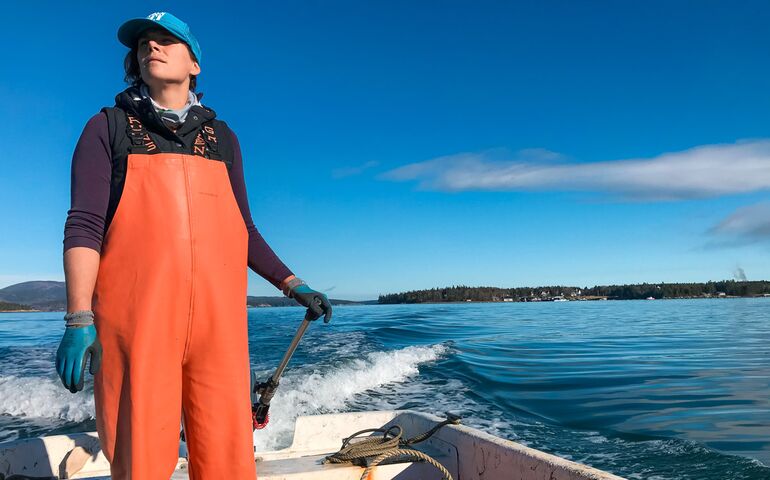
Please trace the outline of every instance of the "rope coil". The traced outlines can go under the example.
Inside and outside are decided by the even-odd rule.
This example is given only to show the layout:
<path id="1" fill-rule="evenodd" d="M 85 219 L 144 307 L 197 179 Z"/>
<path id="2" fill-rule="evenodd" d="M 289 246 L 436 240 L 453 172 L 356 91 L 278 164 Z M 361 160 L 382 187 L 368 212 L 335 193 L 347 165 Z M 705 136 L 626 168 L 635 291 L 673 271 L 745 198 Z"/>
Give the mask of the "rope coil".
<path id="1" fill-rule="evenodd" d="M 403 430 L 399 425 L 394 425 L 388 428 L 370 429 L 361 430 L 344 439 L 340 450 L 324 459 L 322 463 L 326 464 L 333 463 L 349 463 L 366 468 L 362 474 L 361 480 L 365 480 L 372 469 L 381 464 L 397 463 L 401 461 L 423 461 L 433 466 L 441 472 L 444 480 L 453 480 L 452 476 L 444 466 L 428 455 L 412 448 L 411 445 L 427 440 L 442 427 L 449 424 L 460 424 L 460 416 L 447 413 L 447 419 L 427 431 L 409 439 L 402 438 Z M 368 433 L 380 433 L 383 435 L 359 436 Z M 367 464 L 367 460 L 373 457 L 373 459 Z"/>

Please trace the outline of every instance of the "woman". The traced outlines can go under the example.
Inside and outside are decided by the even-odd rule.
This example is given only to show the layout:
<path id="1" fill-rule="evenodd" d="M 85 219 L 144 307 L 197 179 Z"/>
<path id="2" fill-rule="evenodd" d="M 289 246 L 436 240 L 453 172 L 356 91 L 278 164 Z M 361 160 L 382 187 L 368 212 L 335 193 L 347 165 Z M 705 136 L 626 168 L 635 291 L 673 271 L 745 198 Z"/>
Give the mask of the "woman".
<path id="1" fill-rule="evenodd" d="M 252 224 L 247 200 L 238 138 L 194 92 L 201 59 L 200 46 L 184 22 L 163 11 L 123 23 L 117 38 L 131 49 L 124 61 L 129 88 L 117 95 L 115 107 L 105 108 L 89 120 L 74 151 L 72 170 L 72 204 L 65 227 L 64 264 L 68 301 L 65 332 L 57 352 L 56 367 L 65 387 L 74 393 L 83 388 L 85 362 L 90 355 L 99 439 L 114 479 L 168 479 L 177 462 L 180 416 L 185 428 L 191 479 L 255 479 L 250 401 L 246 309 L 247 265 L 286 294 L 308 308 L 307 318 L 330 320 L 332 309 L 326 296 L 309 288 L 280 261 Z"/>

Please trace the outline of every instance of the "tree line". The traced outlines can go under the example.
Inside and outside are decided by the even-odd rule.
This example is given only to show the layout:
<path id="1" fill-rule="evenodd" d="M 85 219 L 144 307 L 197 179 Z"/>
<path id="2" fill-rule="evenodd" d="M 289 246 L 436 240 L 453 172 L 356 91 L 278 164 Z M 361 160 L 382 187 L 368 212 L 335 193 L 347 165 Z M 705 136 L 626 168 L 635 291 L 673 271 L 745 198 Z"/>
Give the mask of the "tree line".
<path id="1" fill-rule="evenodd" d="M 726 280 L 701 283 L 671 283 L 615 285 L 587 287 L 559 286 L 519 287 L 514 288 L 455 286 L 386 294 L 378 296 L 379 304 L 460 302 L 471 301 L 491 302 L 496 301 L 525 301 L 563 298 L 575 300 L 595 298 L 605 298 L 615 300 L 646 299 L 714 297 L 725 296 L 750 297 L 755 296 L 770 295 L 770 281 L 744 281 Z"/>
<path id="2" fill-rule="evenodd" d="M 0 311 L 20 311 L 33 310 L 33 308 L 27 305 L 3 301 L 0 301 Z"/>

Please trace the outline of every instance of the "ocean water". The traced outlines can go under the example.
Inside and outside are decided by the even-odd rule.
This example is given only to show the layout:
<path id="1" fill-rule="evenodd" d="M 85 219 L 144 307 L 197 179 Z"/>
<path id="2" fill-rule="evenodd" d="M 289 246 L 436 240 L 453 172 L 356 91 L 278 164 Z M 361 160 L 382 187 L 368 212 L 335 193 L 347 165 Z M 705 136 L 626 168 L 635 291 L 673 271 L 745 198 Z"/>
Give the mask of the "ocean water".
<path id="1" fill-rule="evenodd" d="M 770 479 L 770 299 L 691 300 L 357 306 L 336 307 L 332 324 L 315 323 L 310 328 L 288 368 L 272 405 L 270 426 L 254 434 L 258 450 L 279 448 L 290 445 L 294 421 L 298 415 L 347 411 L 408 408 L 439 414 L 447 411 L 462 414 L 464 424 L 632 479 Z M 50 434 L 95 430 L 92 378 L 89 374 L 85 390 L 73 395 L 63 388 L 54 370 L 55 352 L 63 330 L 62 313 L 0 314 L 0 441 Z M 249 310 L 251 364 L 261 378 L 267 378 L 279 361 L 302 318 L 303 309 L 290 307 Z"/>

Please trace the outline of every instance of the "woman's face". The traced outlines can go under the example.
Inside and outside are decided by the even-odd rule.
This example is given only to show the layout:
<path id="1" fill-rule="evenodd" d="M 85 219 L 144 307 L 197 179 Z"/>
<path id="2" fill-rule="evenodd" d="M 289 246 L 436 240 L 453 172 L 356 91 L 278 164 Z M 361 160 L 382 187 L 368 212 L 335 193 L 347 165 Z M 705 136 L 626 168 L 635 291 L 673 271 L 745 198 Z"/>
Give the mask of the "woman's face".
<path id="1" fill-rule="evenodd" d="M 189 52 L 187 45 L 179 39 L 163 29 L 148 29 L 139 36 L 137 47 L 137 58 L 142 79 L 147 85 L 156 86 L 166 83 L 182 83 L 189 82 L 190 75 L 199 75 L 200 67 Z"/>

